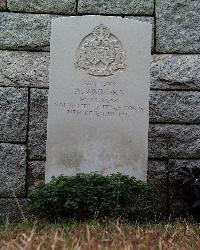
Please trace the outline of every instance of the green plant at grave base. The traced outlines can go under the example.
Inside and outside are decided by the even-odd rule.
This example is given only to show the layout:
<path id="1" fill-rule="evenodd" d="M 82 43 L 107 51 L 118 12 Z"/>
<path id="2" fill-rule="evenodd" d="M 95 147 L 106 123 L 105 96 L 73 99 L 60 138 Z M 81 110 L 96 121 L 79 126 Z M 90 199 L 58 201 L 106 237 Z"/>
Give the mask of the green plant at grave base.
<path id="1" fill-rule="evenodd" d="M 182 200 L 186 203 L 187 212 L 193 215 L 196 219 L 200 220 L 200 168 L 196 167 L 183 167 L 179 169 L 176 182 L 176 187 L 177 193 Z"/>
<path id="2" fill-rule="evenodd" d="M 29 196 L 26 210 L 29 214 L 40 218 L 44 218 L 52 220 L 63 219 L 71 219 L 73 218 L 81 220 L 103 218 L 108 217 L 117 218 L 121 217 L 125 219 L 142 221 L 146 219 L 150 219 L 154 217 L 157 200 L 152 188 L 144 182 L 135 179 L 135 178 L 120 174 L 115 174 L 108 176 L 103 176 L 96 173 L 91 173 L 89 174 L 78 174 L 75 176 L 65 176 L 53 177 L 50 183 L 42 185 L 34 190 Z"/>

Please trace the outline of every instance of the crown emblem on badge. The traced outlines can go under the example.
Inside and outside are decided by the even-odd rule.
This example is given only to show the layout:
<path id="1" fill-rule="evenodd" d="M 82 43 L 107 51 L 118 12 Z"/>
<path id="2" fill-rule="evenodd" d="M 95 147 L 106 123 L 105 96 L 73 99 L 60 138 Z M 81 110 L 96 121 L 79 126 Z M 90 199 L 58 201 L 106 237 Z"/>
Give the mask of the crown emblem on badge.
<path id="1" fill-rule="evenodd" d="M 109 28 L 102 24 L 95 27 L 92 32 L 84 38 L 81 42 L 77 51 L 76 58 L 75 66 L 79 69 L 85 70 L 89 74 L 95 76 L 108 76 L 112 75 L 118 71 L 122 71 L 126 69 L 126 54 L 121 43 L 119 39 L 110 32 Z"/>

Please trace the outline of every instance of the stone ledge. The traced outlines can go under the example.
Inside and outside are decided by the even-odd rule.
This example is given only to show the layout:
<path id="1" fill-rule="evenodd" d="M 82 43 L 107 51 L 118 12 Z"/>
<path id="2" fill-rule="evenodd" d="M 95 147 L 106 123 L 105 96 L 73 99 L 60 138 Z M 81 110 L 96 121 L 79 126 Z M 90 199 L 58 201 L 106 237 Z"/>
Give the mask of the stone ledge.
<path id="1" fill-rule="evenodd" d="M 30 107 L 29 128 L 29 138 L 28 142 L 29 158 L 32 159 L 41 159 L 45 158 L 46 154 L 46 131 L 47 124 L 48 102 L 48 90 L 42 89 L 31 89 L 30 96 Z"/>
<path id="2" fill-rule="evenodd" d="M 0 197 L 13 197 L 13 191 L 17 197 L 25 197 L 26 193 L 26 145 L 1 143 L 0 146 Z"/>
<path id="3" fill-rule="evenodd" d="M 11 11 L 23 12 L 42 13 L 49 13 L 60 14 L 71 15 L 76 14 L 76 0 L 61 0 L 57 1 L 53 0 L 39 0 L 41 1 L 33 0 L 7 0 L 8 9 Z"/>
<path id="4" fill-rule="evenodd" d="M 200 53 L 200 45 L 199 40 L 200 26 L 199 24 L 200 20 L 199 16 L 200 10 L 200 1 L 198 0 L 188 1 L 184 0 L 180 1 L 168 0 L 160 0 L 156 2 L 156 51 L 164 53 Z"/>
<path id="5" fill-rule="evenodd" d="M 118 0 L 113 1 L 103 0 L 79 0 L 78 5 L 78 13 L 97 14 L 116 14 L 123 15 L 132 14 L 149 15 L 153 15 L 154 9 L 154 1 L 152 0 L 124 0 L 126 1 Z"/>
<path id="6" fill-rule="evenodd" d="M 7 142 L 24 142 L 27 140 L 26 136 L 27 132 L 28 108 L 28 90 L 24 88 L 5 87 L 0 87 L 0 128 L 1 126 L 0 133 L 0 141 Z"/>

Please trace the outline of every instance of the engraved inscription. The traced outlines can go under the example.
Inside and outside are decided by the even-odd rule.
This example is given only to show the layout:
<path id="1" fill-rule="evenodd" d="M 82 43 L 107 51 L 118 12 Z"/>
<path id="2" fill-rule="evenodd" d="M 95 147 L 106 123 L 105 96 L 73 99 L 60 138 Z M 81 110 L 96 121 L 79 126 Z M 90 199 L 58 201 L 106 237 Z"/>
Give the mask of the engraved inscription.
<path id="1" fill-rule="evenodd" d="M 95 76 L 109 76 L 115 73 L 120 70 L 123 71 L 126 69 L 126 54 L 121 43 L 119 39 L 110 32 L 109 28 L 102 24 L 94 28 L 93 32 L 84 38 L 81 42 L 77 51 L 76 58 L 75 66 L 79 69 L 85 70 L 89 74 Z"/>
<path id="2" fill-rule="evenodd" d="M 82 83 L 82 86 L 78 88 L 74 88 L 73 93 L 74 97 L 75 97 L 74 101 L 57 101 L 54 103 L 56 107 L 60 109 L 65 111 L 68 115 L 75 116 L 93 116 L 101 118 L 112 117 L 120 117 L 127 118 L 132 116 L 138 113 L 144 113 L 145 108 L 139 105 L 128 102 L 123 99 L 127 94 L 127 90 L 124 88 L 118 88 L 116 82 L 105 82 L 104 85 L 99 88 L 95 83 L 90 82 Z"/>

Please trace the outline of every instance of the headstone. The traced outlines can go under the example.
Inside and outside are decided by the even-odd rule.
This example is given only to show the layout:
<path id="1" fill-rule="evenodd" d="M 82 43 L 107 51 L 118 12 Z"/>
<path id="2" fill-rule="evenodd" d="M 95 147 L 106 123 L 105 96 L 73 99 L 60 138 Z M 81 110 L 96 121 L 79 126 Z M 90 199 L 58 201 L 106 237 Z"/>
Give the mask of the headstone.
<path id="1" fill-rule="evenodd" d="M 80 17 L 72 17 L 58 18 L 52 21 L 51 48 L 50 79 L 47 148 L 46 183 L 50 180 L 52 176 L 65 175 L 73 175 L 80 173 L 96 172 L 106 175 L 118 172 L 132 176 L 142 180 L 146 180 L 147 170 L 148 145 L 149 101 L 150 79 L 149 68 L 150 64 L 151 38 L 151 25 L 146 23 L 118 17 L 92 16 L 84 16 Z"/>

